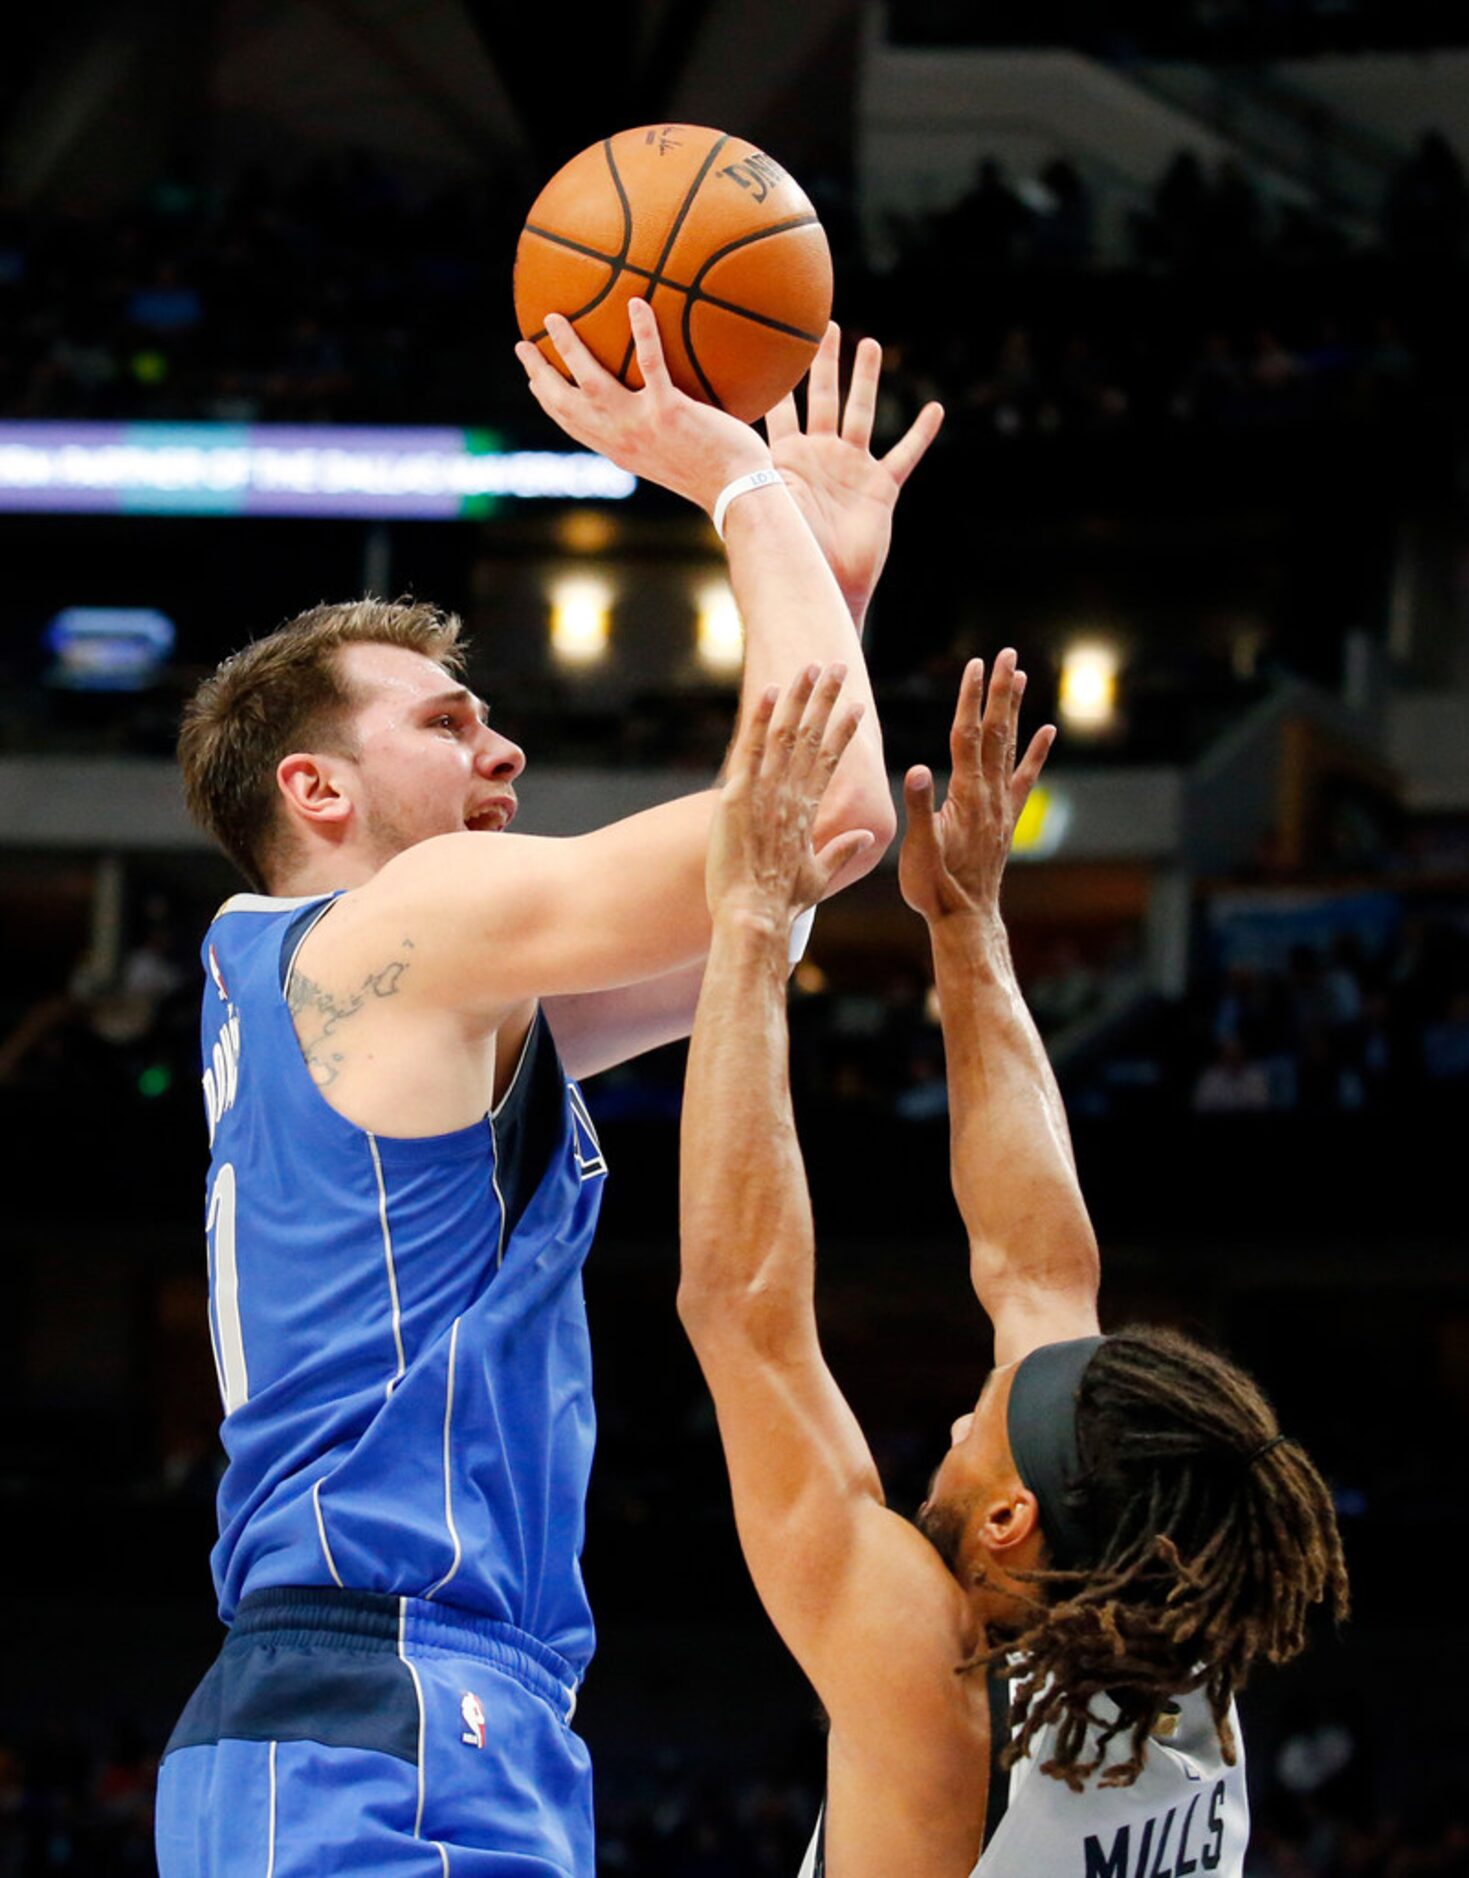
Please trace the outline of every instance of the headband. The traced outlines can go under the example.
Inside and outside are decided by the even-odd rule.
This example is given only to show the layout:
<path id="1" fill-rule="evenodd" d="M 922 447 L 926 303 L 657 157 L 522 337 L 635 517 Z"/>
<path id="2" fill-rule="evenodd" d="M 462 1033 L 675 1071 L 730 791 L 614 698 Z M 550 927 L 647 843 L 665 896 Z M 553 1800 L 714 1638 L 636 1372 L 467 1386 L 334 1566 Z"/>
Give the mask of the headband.
<path id="1" fill-rule="evenodd" d="M 1094 1559 L 1096 1540 L 1082 1483 L 1076 1429 L 1077 1399 L 1083 1375 L 1105 1338 L 1093 1336 L 1043 1345 L 1029 1353 L 1016 1368 L 1006 1413 L 1009 1446 L 1022 1482 L 1036 1496 L 1042 1528 L 1055 1569 L 1083 1568 Z"/>

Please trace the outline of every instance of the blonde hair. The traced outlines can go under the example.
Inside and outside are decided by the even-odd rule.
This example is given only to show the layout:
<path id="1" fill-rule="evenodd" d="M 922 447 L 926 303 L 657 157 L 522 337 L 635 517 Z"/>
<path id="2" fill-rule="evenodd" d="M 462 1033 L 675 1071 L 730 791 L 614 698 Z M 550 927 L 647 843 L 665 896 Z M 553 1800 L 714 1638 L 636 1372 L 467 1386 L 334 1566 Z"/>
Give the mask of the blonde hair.
<path id="1" fill-rule="evenodd" d="M 351 756 L 346 719 L 356 701 L 340 670 L 337 651 L 349 644 L 388 644 L 420 652 L 457 675 L 465 659 L 459 617 L 422 602 L 368 598 L 345 603 L 317 605 L 223 661 L 200 685 L 184 709 L 178 746 L 186 802 L 192 818 L 222 846 L 253 886 L 264 891 L 270 866 L 279 853 L 284 833 L 274 772 L 284 756 L 307 746 Z"/>

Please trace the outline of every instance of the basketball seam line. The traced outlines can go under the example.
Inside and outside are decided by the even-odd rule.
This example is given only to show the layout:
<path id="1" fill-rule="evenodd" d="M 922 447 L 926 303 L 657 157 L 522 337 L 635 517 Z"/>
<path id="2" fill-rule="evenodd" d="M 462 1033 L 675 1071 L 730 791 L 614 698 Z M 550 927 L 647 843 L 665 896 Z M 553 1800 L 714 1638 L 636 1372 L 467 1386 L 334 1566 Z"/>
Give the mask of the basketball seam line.
<path id="1" fill-rule="evenodd" d="M 714 307 L 813 344 L 819 344 L 823 335 L 812 333 L 711 293 L 695 284 L 686 284 L 665 275 L 659 278 L 659 284 Z M 614 276 L 582 312 L 592 310 L 610 291 L 619 271 L 630 272 L 650 281 L 654 276 L 651 270 L 611 255 L 556 232 L 527 223 L 525 232 L 613 268 Z M 771 235 L 817 224 L 817 216 L 811 215 L 792 219 L 756 232 L 721 250 L 701 270 L 701 275 L 714 260 L 731 251 L 732 247 Z M 535 344 L 547 336 L 544 328 L 530 337 Z M 583 317 L 580 312 L 566 317 L 573 319 Z"/>
<path id="2" fill-rule="evenodd" d="M 631 206 L 617 168 L 609 139 L 603 139 L 602 146 L 619 200 L 622 225 L 621 247 L 617 256 L 597 255 L 612 270 L 608 279 L 589 302 L 566 317 L 573 323 L 597 308 L 612 291 L 626 265 L 626 257 L 631 244 L 633 225 Z M 531 343 L 539 345 L 548 335 L 544 326 L 531 337 Z M 546 231 L 534 230 L 549 239 L 553 239 Z"/>
<path id="3" fill-rule="evenodd" d="M 707 153 L 674 218 L 652 276 L 649 278 L 645 297 L 650 305 L 653 295 L 663 280 L 663 272 L 694 201 L 714 162 L 730 140 L 728 135 L 722 135 Z M 621 382 L 626 383 L 626 375 L 635 351 L 635 342 L 630 338 L 617 376 Z"/>

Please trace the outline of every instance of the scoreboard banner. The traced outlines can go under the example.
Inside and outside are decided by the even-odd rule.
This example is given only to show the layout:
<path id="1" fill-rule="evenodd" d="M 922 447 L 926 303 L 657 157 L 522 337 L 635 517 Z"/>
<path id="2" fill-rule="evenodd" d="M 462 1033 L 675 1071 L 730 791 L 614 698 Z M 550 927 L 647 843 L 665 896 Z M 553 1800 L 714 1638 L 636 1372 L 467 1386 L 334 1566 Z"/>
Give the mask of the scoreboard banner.
<path id="1" fill-rule="evenodd" d="M 0 512 L 449 520 L 487 515 L 501 499 L 622 500 L 634 492 L 636 478 L 592 452 L 506 450 L 492 432 L 471 429 L 37 421 L 0 423 Z"/>

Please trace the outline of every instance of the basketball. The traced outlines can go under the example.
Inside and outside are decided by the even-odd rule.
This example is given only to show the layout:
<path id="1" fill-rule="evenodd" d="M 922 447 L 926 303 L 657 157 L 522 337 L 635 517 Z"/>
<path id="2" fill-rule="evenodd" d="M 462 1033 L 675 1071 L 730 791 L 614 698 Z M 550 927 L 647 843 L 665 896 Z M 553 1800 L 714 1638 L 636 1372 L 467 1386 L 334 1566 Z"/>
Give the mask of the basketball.
<path id="1" fill-rule="evenodd" d="M 515 307 L 521 334 L 564 371 L 544 328 L 547 313 L 563 313 L 599 361 L 634 390 L 642 385 L 629 329 L 627 302 L 641 295 L 654 310 L 671 378 L 681 390 L 749 422 L 773 407 L 804 376 L 830 318 L 833 283 L 829 244 L 809 199 L 777 162 L 746 141 L 705 127 L 667 124 L 624 131 L 586 149 L 557 172 L 533 204 L 518 244 L 514 270 Z"/>

